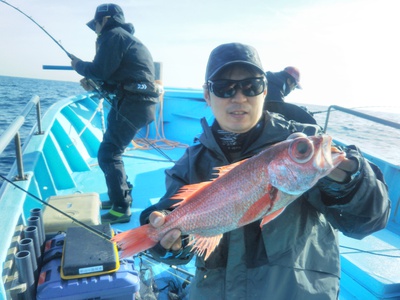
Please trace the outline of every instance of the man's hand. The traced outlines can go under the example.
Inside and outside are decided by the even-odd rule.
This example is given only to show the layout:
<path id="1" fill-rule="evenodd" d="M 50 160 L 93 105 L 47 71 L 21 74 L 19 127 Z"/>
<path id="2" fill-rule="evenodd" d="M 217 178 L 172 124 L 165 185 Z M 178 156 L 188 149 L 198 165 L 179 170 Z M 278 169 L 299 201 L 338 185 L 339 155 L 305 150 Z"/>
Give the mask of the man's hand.
<path id="1" fill-rule="evenodd" d="M 345 158 L 327 177 L 335 181 L 340 183 L 344 182 L 348 180 L 350 174 L 354 174 L 357 170 L 358 168 L 358 164 L 356 160 L 349 159 Z"/>
<path id="2" fill-rule="evenodd" d="M 353 160 L 345 158 L 330 174 L 325 177 L 327 177 L 337 182 L 342 183 L 348 180 L 350 175 L 350 174 L 354 174 L 357 171 L 358 167 L 358 162 L 355 160 Z M 288 140 L 290 139 L 294 139 L 298 137 L 308 137 L 303 133 L 299 132 L 295 132 L 290 135 L 287 139 Z"/>
<path id="3" fill-rule="evenodd" d="M 80 59 L 75 56 L 71 54 L 69 56 L 71 59 L 71 65 L 74 70 L 76 70 L 76 64 L 80 61 L 82 60 Z"/>
<path id="4" fill-rule="evenodd" d="M 177 251 L 181 249 L 182 248 L 181 231 L 177 229 L 173 229 L 168 232 L 165 235 L 160 241 L 160 245 L 164 248 L 168 250 Z M 160 227 L 164 224 L 165 220 L 165 215 L 160 212 L 155 211 L 150 214 L 149 219 L 151 225 L 156 228 Z"/>

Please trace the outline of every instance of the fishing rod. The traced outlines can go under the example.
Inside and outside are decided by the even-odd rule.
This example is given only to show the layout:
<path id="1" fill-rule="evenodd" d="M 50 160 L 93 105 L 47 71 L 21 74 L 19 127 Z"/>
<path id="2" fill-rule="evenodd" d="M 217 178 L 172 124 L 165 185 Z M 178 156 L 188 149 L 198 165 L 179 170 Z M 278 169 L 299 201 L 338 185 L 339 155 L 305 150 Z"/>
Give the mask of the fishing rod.
<path id="1" fill-rule="evenodd" d="M 0 0 L 0 1 L 16 10 L 25 16 L 29 19 L 36 25 L 46 34 L 65 52 L 66 53 L 68 57 L 72 59 L 72 55 L 53 37 L 49 32 L 45 30 L 43 26 L 39 25 L 34 19 L 23 12 L 23 11 L 7 2 L 3 0 Z"/>
<path id="2" fill-rule="evenodd" d="M 64 212 L 56 207 L 45 201 L 16 184 L 1 174 L 0 173 L 0 178 L 9 183 L 15 187 L 41 203 L 53 209 L 61 214 L 77 223 L 79 225 L 90 231 L 100 237 L 106 240 L 111 242 L 112 237 L 88 225 L 69 215 Z M 180 278 L 189 285 L 191 280 L 187 279 L 194 276 L 195 275 L 187 271 L 174 265 L 166 264 L 168 263 L 162 263 L 167 265 L 171 268 L 188 276 L 188 278 L 186 279 Z M 148 254 L 142 251 L 138 256 L 144 256 L 148 258 L 158 262 L 158 261 Z M 170 272 L 173 275 L 177 275 Z"/>
<path id="3" fill-rule="evenodd" d="M 4 176 L 0 174 L 0 178 L 9 183 L 18 189 L 24 192 L 30 196 L 34 199 L 58 212 L 77 223 L 79 225 L 96 234 L 110 241 L 111 237 L 102 232 L 95 229 L 81 222 L 75 218 L 69 215 L 57 208 L 36 196 L 16 184 Z M 28 18 L 52 39 L 67 55 L 71 59 L 74 57 L 48 32 L 31 17 L 18 8 L 3 0 L 0 0 L 3 3 L 11 7 Z M 110 96 L 97 85 L 93 80 L 87 79 L 88 84 L 102 97 L 110 104 L 112 109 L 115 109 L 111 102 Z M 174 162 L 174 160 L 161 150 L 151 143 L 143 136 L 143 140 L 171 162 Z M 123 116 L 116 110 L 116 112 L 122 117 L 124 117 L 128 124 L 133 128 L 138 131 L 139 131 L 127 118 Z"/>
<path id="4" fill-rule="evenodd" d="M 31 197 L 44 205 L 49 207 L 68 218 L 72 220 L 79 225 L 102 238 L 107 240 L 111 242 L 111 237 L 104 233 L 95 229 L 71 216 L 56 207 L 41 199 L 35 195 L 24 189 L 13 182 L 4 176 L 0 174 L 0 178 L 9 183 L 13 186 L 20 190 L 24 192 Z M 40 25 L 31 17 L 26 14 L 18 8 L 3 0 L 0 1 L 16 10 L 28 18 L 52 39 L 66 54 L 70 59 L 73 59 L 73 55 L 70 54 L 53 36 Z M 112 99 L 108 93 L 102 90 L 101 87 L 92 80 L 86 78 L 89 85 L 103 98 L 110 104 L 111 108 L 115 110 L 115 109 L 111 102 Z M 169 161 L 173 162 L 175 161 L 164 152 L 149 141 L 148 141 L 146 137 L 142 137 L 143 140 L 154 149 L 157 151 Z M 138 128 L 137 128 L 124 116 L 122 116 L 118 110 L 116 110 L 117 114 L 124 118 L 130 126 L 139 132 Z M 193 277 L 193 274 L 188 273 L 175 266 L 170 266 L 170 267 L 187 275 Z M 191 283 L 187 278 L 184 282 Z M 69 70 L 73 68 L 66 67 L 65 69 Z M 141 253 L 148 257 L 150 257 L 143 252 Z"/>
<path id="5" fill-rule="evenodd" d="M 0 178 L 9 183 L 18 189 L 24 192 L 28 195 L 34 199 L 47 206 L 62 214 L 63 215 L 77 223 L 79 225 L 85 228 L 99 236 L 110 241 L 112 237 L 109 236 L 102 232 L 95 229 L 73 217 L 64 212 L 56 207 L 45 201 L 16 184 L 12 181 L 1 174 L 0 173 Z"/>
<path id="6" fill-rule="evenodd" d="M 110 97 L 106 92 L 102 90 L 100 86 L 90 79 L 86 79 L 89 85 L 102 97 L 111 105 L 111 108 L 115 110 L 119 116 L 123 117 L 128 124 L 139 133 L 139 129 L 137 128 L 125 117 L 112 105 Z M 0 0 L 0 1 L 16 10 L 22 14 L 30 20 L 36 25 L 58 45 L 67 55 L 71 60 L 74 56 L 67 51 L 55 38 L 31 17 L 25 13 L 20 9 L 12 5 L 4 0 Z M 141 138 L 151 147 L 158 152 L 164 157 L 171 162 L 176 162 L 170 157 L 163 151 L 150 142 L 147 138 L 142 136 Z"/>

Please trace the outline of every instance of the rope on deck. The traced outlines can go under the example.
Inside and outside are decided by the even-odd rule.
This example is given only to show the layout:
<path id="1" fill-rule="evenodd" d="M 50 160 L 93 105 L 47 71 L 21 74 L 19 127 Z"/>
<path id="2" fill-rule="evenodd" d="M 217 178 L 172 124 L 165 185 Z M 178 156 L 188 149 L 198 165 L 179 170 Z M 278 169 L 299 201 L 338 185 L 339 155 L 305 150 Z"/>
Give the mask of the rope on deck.
<path id="1" fill-rule="evenodd" d="M 143 150 L 147 150 L 151 149 L 155 147 L 161 149 L 165 149 L 170 150 L 176 148 L 187 148 L 189 145 L 175 141 L 168 140 L 165 136 L 164 130 L 163 109 L 163 93 L 160 97 L 159 115 L 158 113 L 159 118 L 157 120 L 157 114 L 156 114 L 154 122 L 156 124 L 155 128 L 156 132 L 156 136 L 153 140 L 148 138 L 149 132 L 149 125 L 147 125 L 147 130 L 145 136 L 141 138 L 137 138 L 132 140 L 133 148 L 126 149 L 127 151 L 136 149 Z"/>

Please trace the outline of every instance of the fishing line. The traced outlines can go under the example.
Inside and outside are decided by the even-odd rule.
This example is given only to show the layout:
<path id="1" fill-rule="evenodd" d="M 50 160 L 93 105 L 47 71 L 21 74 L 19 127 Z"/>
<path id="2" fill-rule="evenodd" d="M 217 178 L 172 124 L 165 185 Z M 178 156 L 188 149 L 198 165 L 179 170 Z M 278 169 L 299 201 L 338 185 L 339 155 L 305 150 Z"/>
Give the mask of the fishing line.
<path id="1" fill-rule="evenodd" d="M 44 201 L 38 197 L 26 190 L 16 184 L 1 174 L 0 173 L 0 178 L 9 183 L 18 189 L 24 192 L 28 195 L 30 196 L 41 203 L 55 210 L 85 228 L 104 239 L 110 241 L 111 237 L 102 232 L 95 229 L 81 222 L 75 218 L 67 214 L 56 207 Z M 194 275 L 174 265 L 169 265 L 169 267 L 190 277 L 194 277 Z M 149 255 L 144 252 L 140 252 L 142 253 L 138 255 L 139 257 L 142 255 L 148 258 L 155 260 L 152 256 Z M 181 278 L 176 274 L 164 269 L 167 273 L 168 272 L 184 281 L 188 281 L 187 279 Z"/>
<path id="2" fill-rule="evenodd" d="M 68 218 L 72 220 L 81 226 L 102 238 L 106 240 L 111 242 L 111 237 L 102 232 L 97 230 L 98 229 L 93 228 L 71 216 L 54 206 L 41 199 L 23 188 L 19 186 L 1 174 L 0 173 L 0 178 L 9 183 L 13 186 L 25 193 L 34 199 L 47 206 L 51 208 Z M 170 265 L 165 263 L 162 263 L 173 269 L 190 277 L 194 277 L 193 274 L 185 270 L 174 265 Z M 184 282 L 191 283 L 188 279 L 183 278 L 174 273 L 165 269 L 163 270 L 167 272 L 184 281 Z M 149 255 L 144 252 L 141 252 L 138 257 L 144 256 L 155 261 L 157 261 L 153 257 Z M 150 264 L 157 265 L 153 262 L 147 260 Z"/>
<path id="3" fill-rule="evenodd" d="M 13 182 L 0 174 L 0 177 L 4 180 L 33 198 L 43 204 L 51 208 L 77 223 L 78 224 L 83 227 L 105 239 L 109 240 L 112 238 L 105 234 L 83 223 L 71 216 L 67 214 L 50 204 L 17 185 Z M 3 3 L 18 11 L 30 20 L 36 25 L 52 39 L 67 55 L 71 60 L 73 56 L 54 38 L 54 37 L 39 24 L 31 17 L 18 8 L 3 0 L 0 0 Z M 94 81 L 89 79 L 88 82 L 97 93 L 106 100 L 110 104 L 111 108 L 115 110 L 119 116 L 123 117 L 132 128 L 136 130 L 140 133 L 138 129 L 125 117 L 120 114 L 114 107 L 111 102 L 110 97 L 104 92 L 101 89 Z M 144 136 L 142 139 L 157 151 L 169 161 L 174 162 L 168 155 L 148 141 Z"/>
<path id="4" fill-rule="evenodd" d="M 18 189 L 24 192 L 31 197 L 43 204 L 53 209 L 58 212 L 77 223 L 79 225 L 85 228 L 99 236 L 109 241 L 112 237 L 109 236 L 104 233 L 93 228 L 62 211 L 56 207 L 44 201 L 38 197 L 21 187 L 16 184 L 1 174 L 0 173 L 0 178 L 9 183 Z"/>
<path id="5" fill-rule="evenodd" d="M 55 210 L 75 222 L 79 225 L 83 227 L 102 238 L 111 242 L 111 237 L 102 232 L 95 229 L 91 227 L 86 224 L 81 222 L 75 218 L 65 213 L 56 207 L 44 201 L 38 197 L 26 190 L 16 184 L 1 174 L 0 173 L 0 178 L 17 188 L 41 203 Z M 190 277 L 194 277 L 194 275 L 174 265 L 168 265 L 170 264 L 162 263 L 169 266 L 169 267 Z M 163 270 L 167 272 L 184 281 L 185 282 L 190 283 L 189 279 L 182 278 L 176 274 L 165 269 Z M 138 256 L 144 256 L 153 260 L 156 261 L 153 257 L 149 255 L 142 251 Z M 146 260 L 150 263 L 155 264 L 149 260 Z"/>
<path id="6" fill-rule="evenodd" d="M 25 193 L 34 199 L 47 206 L 51 208 L 68 218 L 72 220 L 81 226 L 95 234 L 101 238 L 111 242 L 111 237 L 100 231 L 94 228 L 93 228 L 71 216 L 54 206 L 41 199 L 23 188 L 19 186 L 1 174 L 0 173 L 0 178 L 9 183 L 13 186 Z M 194 275 L 174 265 L 170 265 L 163 263 L 169 266 L 169 267 L 190 277 L 194 277 Z M 163 270 L 178 278 L 189 284 L 191 283 L 188 278 L 186 279 L 181 277 L 174 273 L 165 269 Z M 153 257 L 143 252 L 142 252 L 137 256 L 144 256 L 155 261 L 157 261 Z M 146 260 L 150 263 L 155 264 L 149 260 Z"/>
<path id="7" fill-rule="evenodd" d="M 131 121 L 124 116 L 113 106 L 109 96 L 107 92 L 103 91 L 94 81 L 90 79 L 86 79 L 88 84 L 102 97 L 110 104 L 111 108 L 115 110 L 119 117 L 122 117 L 127 122 L 130 127 L 136 130 L 137 130 L 137 133 L 140 137 L 140 131 L 133 125 Z M 141 138 L 142 139 L 150 146 L 169 161 L 170 162 L 174 163 L 175 161 L 170 157 L 161 149 L 149 141 L 146 137 L 142 135 Z"/>
<path id="8" fill-rule="evenodd" d="M 379 253 L 371 251 L 365 250 L 364 250 L 357 248 L 340 245 L 338 245 L 342 248 L 352 250 L 359 252 L 368 254 L 373 255 L 386 257 L 393 258 L 400 258 L 400 255 L 394 255 Z M 386 250 L 374 250 L 377 251 L 385 251 L 396 250 L 400 250 L 398 249 L 388 249 Z M 344 254 L 346 254 L 345 252 Z"/>
<path id="9" fill-rule="evenodd" d="M 0 174 L 0 178 L 9 183 L 13 186 L 22 191 L 34 199 L 58 212 L 68 218 L 72 220 L 77 224 L 85 228 L 95 234 L 106 240 L 110 241 L 111 237 L 102 232 L 95 229 L 89 226 L 64 212 L 43 200 L 26 190 L 16 184 L 4 176 Z M 93 80 L 87 79 L 89 85 L 103 98 L 110 104 L 111 108 L 115 110 L 119 116 L 123 117 L 128 124 L 130 126 L 138 132 L 138 135 L 140 132 L 127 118 L 119 113 L 119 111 L 114 108 L 110 99 L 109 95 L 104 92 Z M 3 0 L 0 0 L 3 3 L 13 8 L 33 22 L 36 25 L 58 45 L 67 55 L 71 60 L 73 57 L 54 37 L 39 24 L 31 17 L 18 8 Z M 149 145 L 163 156 L 170 162 L 176 162 L 164 152 L 149 141 L 148 141 L 146 137 L 141 138 Z M 169 266 L 176 270 L 193 277 L 193 275 L 184 271 L 179 268 L 175 266 Z M 183 281 L 190 283 L 187 279 L 181 278 Z M 151 257 L 142 252 L 143 256 L 144 255 L 150 258 Z M 170 272 L 173 275 L 179 277 L 177 274 Z"/>
<path id="10" fill-rule="evenodd" d="M 120 112 L 112 105 L 111 100 L 108 94 L 104 91 L 91 79 L 87 79 L 89 85 L 102 97 L 110 104 L 112 109 L 114 109 L 119 116 L 123 117 L 130 127 L 136 130 L 140 136 L 140 129 L 136 128 L 127 118 L 120 114 Z M 71 60 L 73 57 L 55 38 L 39 24 L 31 17 L 18 8 L 3 0 L 0 1 L 16 10 L 32 21 L 36 25 L 52 39 L 67 55 Z M 171 162 L 175 161 L 171 158 L 164 152 L 149 141 L 148 141 L 146 137 L 141 137 L 146 143 L 154 149 L 160 154 Z"/>
<path id="11" fill-rule="evenodd" d="M 147 254 L 145 252 L 141 252 L 136 256 L 141 259 L 144 255 L 147 259 L 146 261 L 155 266 L 159 266 L 158 264 L 159 262 L 151 256 Z M 170 265 L 166 263 L 163 263 L 163 264 L 168 266 L 172 269 L 190 277 L 194 277 L 194 274 L 191 273 L 183 269 L 178 267 L 175 265 Z M 183 278 L 172 272 L 167 269 L 164 269 L 165 272 L 170 273 L 170 274 L 175 276 L 183 281 L 190 283 L 191 282 L 187 279 Z"/>

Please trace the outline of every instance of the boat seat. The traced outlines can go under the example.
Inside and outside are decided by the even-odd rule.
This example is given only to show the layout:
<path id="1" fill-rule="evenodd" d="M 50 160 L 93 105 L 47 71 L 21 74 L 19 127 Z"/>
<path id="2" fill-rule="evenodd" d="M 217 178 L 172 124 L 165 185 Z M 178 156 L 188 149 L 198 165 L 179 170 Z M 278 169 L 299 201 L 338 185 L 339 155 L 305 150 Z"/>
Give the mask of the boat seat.
<path id="1" fill-rule="evenodd" d="M 383 229 L 361 240 L 353 239 L 340 234 L 341 266 L 341 271 L 342 275 L 341 282 L 341 292 L 343 289 L 344 294 L 350 294 L 357 299 L 400 299 L 400 236 L 387 229 Z M 346 300 L 341 297 L 340 300 Z"/>

